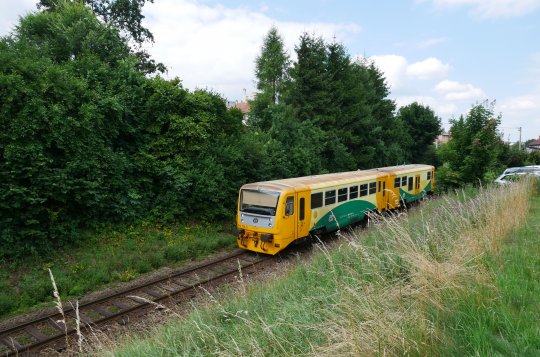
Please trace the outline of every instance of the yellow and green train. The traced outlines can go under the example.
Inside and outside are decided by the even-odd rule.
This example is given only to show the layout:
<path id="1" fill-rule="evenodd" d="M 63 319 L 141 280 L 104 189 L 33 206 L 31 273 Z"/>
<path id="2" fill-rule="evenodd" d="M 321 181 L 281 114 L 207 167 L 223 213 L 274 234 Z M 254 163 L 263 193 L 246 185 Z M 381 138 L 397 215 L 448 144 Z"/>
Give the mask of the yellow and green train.
<path id="1" fill-rule="evenodd" d="M 363 221 L 371 211 L 381 213 L 415 201 L 433 192 L 435 184 L 434 167 L 429 165 L 414 164 L 397 166 L 277 180 L 245 184 L 240 188 L 237 212 L 238 246 L 244 249 L 273 255 L 282 250 L 294 241 L 317 234 L 335 231 L 348 225 Z"/>

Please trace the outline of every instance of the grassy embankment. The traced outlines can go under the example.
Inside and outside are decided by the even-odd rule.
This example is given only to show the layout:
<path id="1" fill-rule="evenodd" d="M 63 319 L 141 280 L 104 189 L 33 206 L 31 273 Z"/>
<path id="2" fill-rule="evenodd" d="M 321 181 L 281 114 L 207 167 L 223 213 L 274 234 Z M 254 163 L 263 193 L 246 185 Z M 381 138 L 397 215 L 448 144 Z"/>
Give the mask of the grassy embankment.
<path id="1" fill-rule="evenodd" d="M 166 227 L 146 224 L 132 226 L 118 226 L 105 229 L 98 233 L 94 232 L 83 233 L 78 247 L 61 250 L 47 257 L 32 257 L 20 261 L 0 262 L 0 318 L 29 310 L 34 307 L 53 304 L 52 288 L 48 271 L 49 267 L 54 274 L 62 299 L 66 300 L 117 282 L 130 280 L 140 275 L 164 266 L 170 266 L 191 259 L 197 259 L 215 252 L 221 248 L 230 249 L 236 246 L 236 241 L 233 235 L 219 232 L 219 228 L 208 225 L 191 226 L 187 225 Z"/>
<path id="2" fill-rule="evenodd" d="M 408 216 L 389 219 L 366 234 L 352 235 L 338 248 L 331 251 L 321 248 L 321 253 L 308 263 L 301 263 L 283 278 L 269 283 L 261 283 L 240 289 L 234 299 L 195 310 L 188 318 L 173 321 L 157 330 L 149 329 L 147 337 L 128 336 L 110 352 L 99 352 L 123 356 L 201 355 L 249 356 L 286 355 L 535 355 L 540 354 L 540 333 L 537 326 L 540 316 L 540 197 L 529 198 L 534 187 L 530 182 L 521 182 L 507 187 L 483 189 L 473 197 L 448 197 L 425 204 L 421 210 Z"/>

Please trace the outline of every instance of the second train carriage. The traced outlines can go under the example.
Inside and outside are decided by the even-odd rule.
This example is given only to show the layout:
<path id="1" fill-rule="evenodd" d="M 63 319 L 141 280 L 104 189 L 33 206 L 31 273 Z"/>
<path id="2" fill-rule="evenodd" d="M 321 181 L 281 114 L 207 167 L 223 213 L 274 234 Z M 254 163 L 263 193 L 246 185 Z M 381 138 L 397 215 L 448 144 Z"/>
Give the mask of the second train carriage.
<path id="1" fill-rule="evenodd" d="M 433 192 L 435 183 L 434 178 L 434 166 L 414 164 L 348 172 L 310 176 L 245 184 L 240 188 L 237 212 L 238 246 L 244 249 L 269 254 L 276 254 L 294 241 L 315 234 L 335 231 L 346 226 L 363 220 L 370 211 L 383 212 L 417 200 Z"/>

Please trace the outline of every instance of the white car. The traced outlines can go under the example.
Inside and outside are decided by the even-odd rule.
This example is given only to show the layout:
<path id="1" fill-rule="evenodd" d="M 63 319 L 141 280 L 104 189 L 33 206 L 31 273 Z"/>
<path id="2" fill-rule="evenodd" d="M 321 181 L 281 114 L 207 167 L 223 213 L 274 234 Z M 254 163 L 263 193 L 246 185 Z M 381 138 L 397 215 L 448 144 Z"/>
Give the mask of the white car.
<path id="1" fill-rule="evenodd" d="M 502 175 L 513 173 L 528 173 L 538 171 L 540 171 L 540 165 L 528 165 L 530 166 L 516 167 L 508 168 L 504 171 Z"/>
<path id="2" fill-rule="evenodd" d="M 536 177 L 540 178 L 540 169 L 537 171 L 511 171 L 507 173 L 508 168 L 503 174 L 493 181 L 496 183 L 501 184 L 509 184 L 507 183 L 513 182 L 526 175 L 532 175 Z"/>

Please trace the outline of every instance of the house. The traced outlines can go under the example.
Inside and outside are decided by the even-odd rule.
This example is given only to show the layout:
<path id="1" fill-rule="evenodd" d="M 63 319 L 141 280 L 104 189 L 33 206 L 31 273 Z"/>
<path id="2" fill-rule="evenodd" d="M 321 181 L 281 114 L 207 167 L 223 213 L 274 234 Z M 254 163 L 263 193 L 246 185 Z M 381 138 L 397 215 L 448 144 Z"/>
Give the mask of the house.
<path id="1" fill-rule="evenodd" d="M 444 132 L 436 138 L 434 143 L 437 149 L 440 146 L 438 145 L 446 144 L 451 138 L 451 134 L 450 132 L 444 133 Z"/>
<path id="2" fill-rule="evenodd" d="M 526 150 L 529 153 L 533 151 L 538 150 L 540 151 L 540 136 L 538 139 L 533 141 L 527 145 Z"/>
<path id="3" fill-rule="evenodd" d="M 236 102 L 235 106 L 233 107 L 238 109 L 242 112 L 243 116 L 243 119 L 244 123 L 247 121 L 250 110 L 250 106 L 249 103 L 246 98 L 246 100 L 244 101 Z"/>

